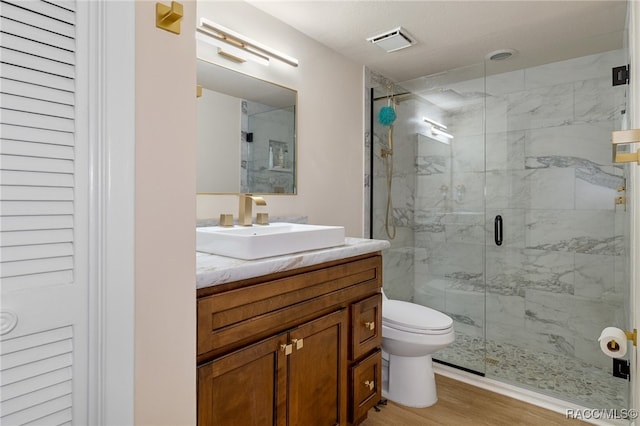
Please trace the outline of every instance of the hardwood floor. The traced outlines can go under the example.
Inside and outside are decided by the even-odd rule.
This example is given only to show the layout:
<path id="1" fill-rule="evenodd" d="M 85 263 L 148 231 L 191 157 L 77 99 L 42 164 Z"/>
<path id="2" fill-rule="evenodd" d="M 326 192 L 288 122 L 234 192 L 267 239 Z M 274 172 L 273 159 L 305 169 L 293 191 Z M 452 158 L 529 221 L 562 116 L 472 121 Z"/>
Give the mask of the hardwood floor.
<path id="1" fill-rule="evenodd" d="M 421 409 L 400 406 L 390 401 L 378 412 L 372 409 L 368 414 L 368 418 L 360 426 L 412 426 L 435 425 L 512 426 L 517 425 L 528 426 L 576 425 L 587 424 L 578 420 L 568 419 L 562 414 L 551 411 L 461 382 L 436 374 L 436 380 L 438 392 L 438 401 L 434 406 Z"/>

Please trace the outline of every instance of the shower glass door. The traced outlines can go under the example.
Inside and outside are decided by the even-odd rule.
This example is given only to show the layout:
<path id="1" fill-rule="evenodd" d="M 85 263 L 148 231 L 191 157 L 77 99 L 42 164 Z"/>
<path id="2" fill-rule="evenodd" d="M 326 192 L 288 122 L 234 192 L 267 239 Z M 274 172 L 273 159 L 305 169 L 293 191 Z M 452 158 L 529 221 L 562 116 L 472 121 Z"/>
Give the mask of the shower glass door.
<path id="1" fill-rule="evenodd" d="M 486 61 L 486 107 L 485 112 L 486 164 L 486 227 L 488 232 L 486 250 L 486 375 L 593 408 L 626 408 L 629 381 L 612 376 L 612 359 L 601 353 L 597 340 L 604 327 L 614 326 L 626 329 L 628 322 L 626 301 L 629 294 L 629 277 L 625 276 L 627 252 L 622 225 L 627 221 L 625 206 L 614 203 L 617 197 L 624 194 L 626 167 L 612 164 L 610 139 L 612 131 L 620 129 L 626 109 L 626 85 L 612 87 L 611 68 L 626 64 L 626 50 L 620 49 L 513 71 L 507 70 L 508 62 Z"/>
<path id="2" fill-rule="evenodd" d="M 385 230 L 387 194 L 386 160 L 379 154 L 388 142 L 389 128 L 377 123 L 376 115 L 381 107 L 389 103 L 384 86 L 373 93 L 372 237 L 391 240 L 391 248 L 384 253 L 384 289 L 389 297 L 418 303 L 438 310 L 454 318 L 456 342 L 436 354 L 433 360 L 590 408 L 617 409 L 628 408 L 629 381 L 612 375 L 612 359 L 601 353 L 597 340 L 604 327 L 629 328 L 628 219 L 625 204 L 615 204 L 616 197 L 625 196 L 627 166 L 611 163 L 611 131 L 624 128 L 627 85 L 612 87 L 610 69 L 628 63 L 625 48 L 514 70 L 507 61 L 483 63 L 393 85 L 397 117 L 393 127 L 393 175 L 391 185 L 393 219 L 398 231 L 392 240 Z"/>
<path id="3" fill-rule="evenodd" d="M 391 239 L 385 229 L 387 196 L 385 159 L 379 155 L 387 144 L 389 129 L 374 121 L 373 130 L 373 238 L 390 239 L 392 247 L 384 253 L 384 284 L 386 294 L 391 298 L 411 301 L 444 312 L 454 319 L 456 340 L 450 347 L 436 354 L 433 359 L 475 372 L 484 373 L 485 367 L 485 222 L 484 182 L 485 178 L 484 121 L 484 65 L 478 64 L 429 77 L 403 82 L 394 88 L 397 118 L 393 126 L 394 152 L 391 159 L 394 163 L 391 189 L 394 219 L 397 230 L 396 238 Z M 388 103 L 383 87 L 374 94 L 373 113 L 377 114 L 381 107 Z"/>

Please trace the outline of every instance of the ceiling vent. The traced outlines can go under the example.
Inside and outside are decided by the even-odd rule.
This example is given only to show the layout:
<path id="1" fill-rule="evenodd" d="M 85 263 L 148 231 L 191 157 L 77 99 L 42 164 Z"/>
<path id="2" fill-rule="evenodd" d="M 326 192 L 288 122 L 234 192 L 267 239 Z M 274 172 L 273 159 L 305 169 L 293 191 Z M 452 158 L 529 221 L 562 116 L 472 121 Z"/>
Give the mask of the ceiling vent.
<path id="1" fill-rule="evenodd" d="M 387 52 L 392 52 L 409 47 L 416 43 L 406 30 L 400 27 L 386 32 L 366 39 L 368 41 L 378 46 Z"/>

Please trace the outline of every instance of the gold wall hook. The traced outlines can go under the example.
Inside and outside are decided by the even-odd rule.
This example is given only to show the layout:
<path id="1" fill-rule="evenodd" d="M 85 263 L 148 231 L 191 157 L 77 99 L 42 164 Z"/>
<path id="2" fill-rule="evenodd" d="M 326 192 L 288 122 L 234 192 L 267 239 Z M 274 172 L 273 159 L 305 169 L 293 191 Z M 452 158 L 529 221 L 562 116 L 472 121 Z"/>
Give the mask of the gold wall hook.
<path id="1" fill-rule="evenodd" d="M 156 27 L 176 34 L 181 34 L 181 22 L 183 15 L 183 6 L 180 2 L 172 1 L 171 6 L 167 6 L 160 3 L 156 3 Z"/>
<path id="2" fill-rule="evenodd" d="M 627 153 L 620 153 L 616 150 L 618 145 L 636 143 L 640 142 L 640 129 L 631 129 L 633 130 L 616 131 L 612 132 L 612 158 L 614 163 L 622 163 L 635 162 L 640 166 L 640 150 L 637 150 L 634 154 L 633 152 Z"/>

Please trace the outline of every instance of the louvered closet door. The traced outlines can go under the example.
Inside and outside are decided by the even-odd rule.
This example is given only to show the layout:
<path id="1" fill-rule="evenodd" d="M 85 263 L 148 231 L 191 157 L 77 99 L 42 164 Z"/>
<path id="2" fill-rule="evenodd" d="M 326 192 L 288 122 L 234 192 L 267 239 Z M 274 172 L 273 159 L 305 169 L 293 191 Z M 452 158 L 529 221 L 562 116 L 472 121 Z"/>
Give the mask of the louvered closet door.
<path id="1" fill-rule="evenodd" d="M 88 259 L 87 255 L 88 187 L 88 148 L 87 133 L 76 119 L 76 109 L 84 105 L 83 92 L 79 92 L 76 26 L 79 16 L 72 1 L 1 0 L 0 5 L 0 167 L 1 171 L 0 202 L 0 259 L 2 321 L 0 327 L 0 422 L 3 426 L 29 424 L 87 424 L 87 399 Z"/>

